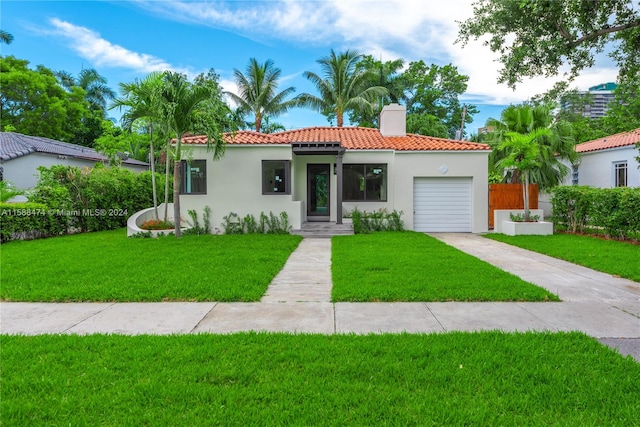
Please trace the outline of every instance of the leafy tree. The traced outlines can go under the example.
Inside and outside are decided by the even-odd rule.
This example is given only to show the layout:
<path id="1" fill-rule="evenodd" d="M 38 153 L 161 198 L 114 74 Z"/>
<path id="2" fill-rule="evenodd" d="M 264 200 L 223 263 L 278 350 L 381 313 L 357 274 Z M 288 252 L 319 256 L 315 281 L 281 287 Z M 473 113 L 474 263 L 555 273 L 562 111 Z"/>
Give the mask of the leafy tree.
<path id="1" fill-rule="evenodd" d="M 569 65 L 568 80 L 576 77 L 581 71 L 594 65 L 596 56 L 612 46 L 611 56 L 617 61 L 621 76 L 635 76 L 640 68 L 640 59 L 637 53 L 640 49 L 640 10 L 637 3 L 626 0 L 593 1 L 575 0 L 554 1 L 544 0 L 479 0 L 474 3 L 474 16 L 460 24 L 458 41 L 466 44 L 470 40 L 490 36 L 483 44 L 500 54 L 499 61 L 503 64 L 498 81 L 514 88 L 523 77 L 544 76 L 555 76 L 564 64 Z M 617 43 L 609 45 L 613 39 Z"/>
<path id="2" fill-rule="evenodd" d="M 356 123 L 360 126 L 367 127 L 378 127 L 379 114 L 384 105 L 391 103 L 399 103 L 403 96 L 405 88 L 405 85 L 400 72 L 404 64 L 404 59 L 398 59 L 391 61 L 382 62 L 381 60 L 375 60 L 371 55 L 364 56 L 357 66 L 358 70 L 365 70 L 367 81 L 364 86 L 379 86 L 387 89 L 388 94 L 379 98 L 372 111 L 356 110 L 351 111 L 349 115 L 349 119 L 351 123 Z"/>
<path id="3" fill-rule="evenodd" d="M 126 107 L 127 111 L 122 116 L 122 122 L 125 129 L 131 134 L 134 124 L 142 120 L 147 127 L 149 136 L 149 159 L 152 176 L 153 207 L 156 219 L 159 219 L 158 211 L 157 188 L 155 169 L 156 155 L 155 151 L 154 136 L 158 137 L 158 133 L 161 139 L 166 140 L 166 130 L 159 126 L 160 104 L 161 100 L 160 93 L 163 82 L 163 75 L 159 72 L 152 72 L 142 80 L 136 80 L 130 83 L 120 83 L 120 91 L 122 96 L 114 100 L 110 107 L 122 109 Z M 169 168 L 167 167 L 165 173 L 168 178 Z M 168 198 L 168 192 L 165 187 L 165 193 Z M 159 129 L 160 132 L 154 132 Z"/>
<path id="4" fill-rule="evenodd" d="M 111 164 L 117 165 L 121 164 L 123 155 L 142 161 L 147 161 L 149 153 L 149 134 L 146 135 L 133 132 L 125 132 L 108 120 L 103 120 L 103 133 L 96 141 L 94 148 L 109 158 Z"/>
<path id="5" fill-rule="evenodd" d="M 403 99 L 407 107 L 408 117 L 415 114 L 420 115 L 427 115 L 437 118 L 446 127 L 447 131 L 444 135 L 441 126 L 436 126 L 431 118 L 433 125 L 428 127 L 422 127 L 425 135 L 448 137 L 452 137 L 459 128 L 462 121 L 462 113 L 465 106 L 460 103 L 459 98 L 467 89 L 467 84 L 469 77 L 458 73 L 457 67 L 450 65 L 440 66 L 433 64 L 428 66 L 421 60 L 409 64 L 408 68 L 402 74 L 402 81 L 404 85 Z M 473 123 L 473 114 L 479 113 L 474 105 L 466 105 L 467 111 L 465 118 L 465 123 Z M 424 118 L 415 120 L 419 122 L 424 122 Z"/>
<path id="6" fill-rule="evenodd" d="M 542 166 L 540 152 L 540 140 L 544 137 L 549 136 L 552 132 L 547 128 L 537 128 L 526 134 L 515 132 L 505 132 L 503 141 L 499 144 L 498 148 L 507 154 L 497 164 L 504 169 L 514 168 L 522 173 L 523 181 L 524 221 L 530 221 L 529 200 L 529 191 L 530 175 L 533 171 Z"/>
<path id="7" fill-rule="evenodd" d="M 0 43 L 9 44 L 11 44 L 12 43 L 14 39 L 13 35 L 6 31 L 0 29 Z"/>
<path id="8" fill-rule="evenodd" d="M 43 66 L 38 66 L 35 70 L 28 68 L 29 62 L 10 56 L 0 57 L 0 107 L 1 111 L 0 120 L 0 125 L 4 130 L 9 124 L 16 132 L 34 136 L 40 136 L 67 142 L 75 142 L 77 136 L 86 130 L 85 121 L 92 120 L 94 116 L 87 102 L 84 98 L 85 94 L 83 88 L 75 87 L 67 92 L 59 85 L 54 72 Z"/>
<path id="9" fill-rule="evenodd" d="M 370 76 L 366 70 L 357 67 L 363 56 L 356 51 L 348 50 L 338 54 L 332 49 L 329 56 L 321 58 L 317 62 L 321 65 L 322 76 L 309 71 L 304 72 L 304 76 L 313 83 L 321 96 L 304 93 L 295 98 L 299 104 L 317 110 L 326 116 L 329 120 L 335 116 L 338 128 L 344 125 L 344 114 L 353 111 L 363 111 L 369 114 L 373 112 L 373 105 L 379 98 L 387 95 L 388 91 L 383 86 L 368 86 Z"/>
<path id="10" fill-rule="evenodd" d="M 218 76 L 211 70 L 208 74 L 198 76 L 191 84 L 184 75 L 174 72 L 165 72 L 163 76 L 163 87 L 161 91 L 161 116 L 171 134 L 175 139 L 175 144 L 173 152 L 174 166 L 174 173 L 173 192 L 175 233 L 176 237 L 181 238 L 180 219 L 180 189 L 182 177 L 181 169 L 182 151 L 182 137 L 188 132 L 204 133 L 207 137 L 207 148 L 213 152 L 213 159 L 220 159 L 224 154 L 225 143 L 222 132 L 228 131 L 233 124 L 229 107 L 222 100 L 222 93 L 218 83 Z"/>
<path id="11" fill-rule="evenodd" d="M 254 58 L 250 58 L 245 74 L 234 68 L 234 76 L 240 95 L 230 92 L 225 92 L 244 112 L 253 114 L 255 120 L 253 124 L 257 133 L 262 131 L 262 121 L 267 115 L 276 116 L 287 111 L 298 104 L 295 100 L 285 100 L 289 95 L 295 92 L 295 88 L 289 87 L 277 93 L 278 83 L 281 74 L 281 70 L 275 67 L 272 60 L 268 60 L 261 64 Z"/>
<path id="12" fill-rule="evenodd" d="M 606 115 L 603 119 L 603 124 L 608 135 L 635 129 L 640 128 L 640 73 L 633 76 L 629 76 L 620 82 L 614 93 L 614 99 L 610 102 L 608 111 Z"/>
<path id="13" fill-rule="evenodd" d="M 448 138 L 450 135 L 450 130 L 444 122 L 439 118 L 429 113 L 424 112 L 422 113 L 413 113 L 407 115 L 407 120 L 406 129 L 408 133 L 412 133 L 443 138 Z"/>
<path id="14" fill-rule="evenodd" d="M 529 177 L 532 183 L 537 183 L 541 189 L 549 189 L 561 183 L 570 169 L 561 162 L 564 158 L 573 164 L 579 157 L 574 148 L 575 142 L 570 124 L 565 121 L 555 121 L 549 105 L 520 105 L 507 107 L 502 113 L 501 120 L 491 118 L 487 122 L 487 127 L 493 127 L 494 131 L 488 133 L 485 140 L 492 148 L 489 158 L 490 172 L 499 173 L 506 182 L 521 182 L 521 178 L 517 171 L 503 169 L 503 160 L 511 155 L 507 147 L 501 144 L 507 139 L 507 133 L 513 132 L 525 135 L 539 129 L 548 129 L 549 132 L 536 138 L 538 146 L 538 167 L 532 170 Z"/>

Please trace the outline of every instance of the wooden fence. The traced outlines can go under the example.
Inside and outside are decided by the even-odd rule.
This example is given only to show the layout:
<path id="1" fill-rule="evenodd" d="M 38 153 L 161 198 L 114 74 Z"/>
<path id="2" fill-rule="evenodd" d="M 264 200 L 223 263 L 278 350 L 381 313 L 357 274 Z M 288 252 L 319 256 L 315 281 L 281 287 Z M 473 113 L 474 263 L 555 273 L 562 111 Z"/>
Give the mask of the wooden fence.
<path id="1" fill-rule="evenodd" d="M 489 184 L 489 228 L 494 229 L 494 210 L 499 209 L 524 209 L 523 190 L 522 184 Z M 529 209 L 538 209 L 538 188 L 537 184 L 530 184 L 529 189 Z"/>

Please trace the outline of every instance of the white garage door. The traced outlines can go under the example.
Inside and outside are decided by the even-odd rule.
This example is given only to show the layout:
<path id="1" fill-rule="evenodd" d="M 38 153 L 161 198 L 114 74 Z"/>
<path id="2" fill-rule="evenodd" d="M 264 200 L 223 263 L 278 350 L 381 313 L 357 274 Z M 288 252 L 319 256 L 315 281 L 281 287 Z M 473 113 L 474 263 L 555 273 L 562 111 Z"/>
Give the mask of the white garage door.
<path id="1" fill-rule="evenodd" d="M 471 178 L 414 178 L 414 230 L 424 232 L 472 232 L 471 220 L 472 216 Z"/>

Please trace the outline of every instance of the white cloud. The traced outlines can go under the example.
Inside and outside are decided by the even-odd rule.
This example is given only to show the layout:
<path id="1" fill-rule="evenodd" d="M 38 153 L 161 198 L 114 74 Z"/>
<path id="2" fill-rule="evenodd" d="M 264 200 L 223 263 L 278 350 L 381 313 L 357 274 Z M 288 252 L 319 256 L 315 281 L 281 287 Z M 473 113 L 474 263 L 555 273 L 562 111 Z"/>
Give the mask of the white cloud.
<path id="1" fill-rule="evenodd" d="M 102 38 L 99 33 L 85 27 L 79 26 L 53 17 L 50 22 L 54 29 L 51 34 L 63 37 L 71 41 L 70 47 L 83 57 L 90 61 L 97 66 L 108 67 L 120 67 L 132 69 L 138 72 L 147 73 L 154 71 L 172 70 L 190 75 L 195 75 L 192 70 L 176 67 L 161 59 L 148 54 L 133 52 L 121 46 L 112 43 Z"/>
<path id="2" fill-rule="evenodd" d="M 472 3 L 468 0 L 425 1 L 421 0 L 338 0 L 316 1 L 278 0 L 263 2 L 203 2 L 136 0 L 136 4 L 149 11 L 173 20 L 223 29 L 238 33 L 248 38 L 272 41 L 285 40 L 289 43 L 327 45 L 337 49 L 352 48 L 385 60 L 403 58 L 408 61 L 420 60 L 441 65 L 451 63 L 470 78 L 465 98 L 477 103 L 502 105 L 521 102 L 552 87 L 554 82 L 560 79 L 537 78 L 524 80 L 515 91 L 497 82 L 500 64 L 494 60 L 498 57 L 479 41 L 472 41 L 464 48 L 457 42 L 458 26 L 457 21 L 463 21 L 472 15 Z M 582 81 L 615 81 L 616 69 L 598 67 L 584 72 L 575 84 L 584 89 Z"/>

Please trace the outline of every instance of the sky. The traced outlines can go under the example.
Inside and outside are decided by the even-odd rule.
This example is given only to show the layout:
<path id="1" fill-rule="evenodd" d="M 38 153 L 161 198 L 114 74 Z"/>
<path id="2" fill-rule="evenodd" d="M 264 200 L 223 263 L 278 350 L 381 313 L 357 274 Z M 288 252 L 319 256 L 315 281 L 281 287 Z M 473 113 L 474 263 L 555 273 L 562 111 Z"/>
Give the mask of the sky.
<path id="1" fill-rule="evenodd" d="M 422 60 L 427 64 L 455 65 L 460 73 L 469 76 L 467 92 L 460 98 L 462 102 L 476 105 L 479 111 L 472 124 L 466 126 L 466 133 L 476 133 L 489 117 L 499 118 L 501 112 L 507 105 L 520 103 L 551 88 L 556 79 L 537 78 L 526 80 L 513 90 L 497 82 L 500 65 L 492 52 L 479 41 L 470 43 L 465 47 L 457 43 L 458 23 L 472 16 L 471 0 L 339 0 L 305 1 L 296 0 L 222 1 L 121 0 L 115 1 L 54 1 L 2 0 L 0 4 L 0 27 L 14 36 L 14 43 L 0 45 L 0 53 L 28 60 L 31 68 L 41 65 L 56 71 L 64 70 L 76 75 L 84 68 L 94 68 L 108 80 L 108 85 L 117 91 L 119 83 L 143 78 L 151 71 L 175 70 L 193 77 L 214 68 L 224 89 L 235 92 L 233 69 L 244 71 L 250 58 L 263 62 L 270 58 L 281 71 L 280 90 L 293 86 L 297 93 L 316 93 L 314 86 L 302 76 L 305 71 L 322 72 L 316 60 L 329 55 L 331 48 L 338 52 L 352 49 L 385 61 L 401 58 L 408 62 Z M 572 86 L 582 90 L 594 85 L 616 80 L 617 71 L 608 59 L 599 59 L 594 67 L 583 72 Z M 308 109 L 297 108 L 272 119 L 289 129 L 329 125 L 325 117 Z M 112 109 L 110 116 L 120 118 L 120 112 Z"/>

